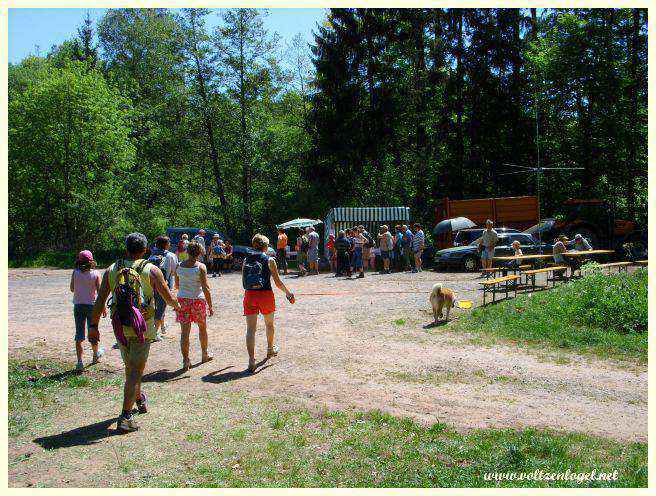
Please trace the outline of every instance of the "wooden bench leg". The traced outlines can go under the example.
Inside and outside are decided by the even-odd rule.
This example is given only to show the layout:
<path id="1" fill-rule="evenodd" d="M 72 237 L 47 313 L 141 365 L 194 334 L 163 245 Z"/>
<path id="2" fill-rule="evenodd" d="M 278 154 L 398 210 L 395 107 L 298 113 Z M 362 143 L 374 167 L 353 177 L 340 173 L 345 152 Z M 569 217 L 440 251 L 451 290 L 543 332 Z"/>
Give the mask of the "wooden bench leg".
<path id="1" fill-rule="evenodd" d="M 493 300 L 493 304 L 496 300 L 496 284 L 492 286 Z"/>

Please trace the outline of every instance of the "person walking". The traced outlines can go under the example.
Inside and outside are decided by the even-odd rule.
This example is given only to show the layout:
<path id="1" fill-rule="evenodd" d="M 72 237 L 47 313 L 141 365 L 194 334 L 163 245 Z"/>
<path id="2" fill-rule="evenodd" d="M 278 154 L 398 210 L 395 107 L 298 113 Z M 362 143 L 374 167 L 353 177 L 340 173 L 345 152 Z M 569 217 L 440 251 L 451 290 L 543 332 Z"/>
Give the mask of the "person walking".
<path id="1" fill-rule="evenodd" d="M 495 247 L 498 240 L 498 234 L 493 228 L 493 221 L 489 219 L 486 222 L 486 229 L 478 240 L 478 244 L 482 247 L 482 252 L 481 257 L 483 268 L 491 268 L 494 256 Z"/>
<path id="2" fill-rule="evenodd" d="M 422 257 L 423 251 L 425 247 L 425 237 L 424 233 L 420 224 L 416 223 L 414 225 L 415 232 L 413 238 L 412 244 L 412 248 L 414 256 L 415 266 L 413 272 L 422 272 Z"/>
<path id="3" fill-rule="evenodd" d="M 176 255 L 169 251 L 170 247 L 170 239 L 166 236 L 158 236 L 155 241 L 155 246 L 149 259 L 149 262 L 160 268 L 170 290 L 175 286 L 173 283 L 178 263 Z M 164 322 L 164 318 L 166 307 L 166 301 L 155 291 L 155 315 L 156 341 L 161 341 L 161 334 L 166 334 L 166 328 Z"/>
<path id="4" fill-rule="evenodd" d="M 117 429 L 121 432 L 132 432 L 139 428 L 132 416 L 132 409 L 136 401 L 139 413 L 148 412 L 146 395 L 141 391 L 141 380 L 148 356 L 151 343 L 156 335 L 154 321 L 154 292 L 159 293 L 167 303 L 177 310 L 181 307 L 170 290 L 160 269 L 143 259 L 148 246 L 146 236 L 136 232 L 128 235 L 125 242 L 126 252 L 124 258 L 118 260 L 105 271 L 93 310 L 89 332 L 89 340 L 99 342 L 100 338 L 98 327 L 100 316 L 105 310 L 107 299 L 111 293 L 113 304 L 111 308 L 112 321 L 125 367 L 125 379 L 122 408 L 117 424 Z M 117 307 L 123 300 L 121 297 L 123 286 L 118 286 L 119 279 L 124 280 L 126 272 L 135 277 L 139 293 L 145 297 L 139 310 L 133 309 L 133 321 L 137 327 L 123 325 Z M 136 331 L 144 331 L 142 336 Z M 139 312 L 141 319 L 134 313 Z M 145 322 L 145 329 L 140 327 Z"/>
<path id="5" fill-rule="evenodd" d="M 314 272 L 315 276 L 319 274 L 318 265 L 318 250 L 320 238 L 314 227 L 311 226 L 307 228 L 307 234 L 309 246 L 308 247 L 308 257 L 309 271 L 310 273 Z"/>
<path id="6" fill-rule="evenodd" d="M 76 331 L 75 336 L 75 345 L 77 360 L 76 370 L 80 371 L 84 369 L 82 343 L 85 339 L 85 331 L 90 327 L 93 308 L 101 282 L 101 277 L 96 267 L 92 252 L 88 250 L 83 250 L 78 255 L 70 282 L 70 290 L 73 294 L 73 311 Z M 97 363 L 104 353 L 104 348 L 99 348 L 98 341 L 89 338 L 93 354 L 92 364 Z M 104 318 L 107 311 L 103 311 Z"/>
<path id="7" fill-rule="evenodd" d="M 274 322 L 275 312 L 275 296 L 272 289 L 271 282 L 272 277 L 277 288 L 284 292 L 289 301 L 293 302 L 294 296 L 280 279 L 275 258 L 267 256 L 267 251 L 269 244 L 269 239 L 261 234 L 256 234 L 252 239 L 252 246 L 256 253 L 247 256 L 242 267 L 242 281 L 244 289 L 243 308 L 246 321 L 246 345 L 249 358 L 248 371 L 252 373 L 256 370 L 255 349 L 255 336 L 257 329 L 257 320 L 258 314 L 262 314 L 265 322 L 267 341 L 267 359 L 278 354 L 279 348 L 274 344 L 275 334 Z"/>
<path id="8" fill-rule="evenodd" d="M 207 267 L 198 260 L 203 254 L 202 246 L 195 241 L 189 244 L 187 250 L 189 258 L 179 265 L 176 276 L 177 299 L 180 305 L 176 320 L 181 324 L 181 332 L 180 347 L 182 355 L 182 368 L 185 372 L 192 366 L 189 357 L 189 340 L 192 323 L 196 323 L 199 331 L 199 338 L 202 354 L 201 363 L 209 362 L 213 357 L 208 352 L 208 338 L 206 324 L 206 318 L 208 311 L 210 316 L 214 315 L 211 295 L 207 279 Z"/>
<path id="9" fill-rule="evenodd" d="M 389 227 L 386 225 L 382 225 L 380 231 L 381 231 L 378 235 L 379 245 L 381 256 L 383 263 L 382 274 L 390 274 L 390 263 L 394 247 L 393 237 L 389 230 Z"/>
<path id="10" fill-rule="evenodd" d="M 288 238 L 286 234 L 284 229 L 280 228 L 279 227 L 278 232 L 276 248 L 276 257 L 278 266 L 283 270 L 285 275 L 288 275 L 287 256 L 286 251 L 288 242 Z"/>

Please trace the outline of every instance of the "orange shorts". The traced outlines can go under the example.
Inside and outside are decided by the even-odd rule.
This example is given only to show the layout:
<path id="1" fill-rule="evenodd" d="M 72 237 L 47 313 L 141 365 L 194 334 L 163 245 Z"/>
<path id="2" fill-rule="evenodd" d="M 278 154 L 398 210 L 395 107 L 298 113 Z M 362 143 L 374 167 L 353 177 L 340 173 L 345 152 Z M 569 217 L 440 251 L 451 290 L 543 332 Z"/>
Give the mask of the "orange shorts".
<path id="1" fill-rule="evenodd" d="M 246 290 L 244 296 L 243 303 L 244 315 L 256 315 L 260 313 L 264 315 L 275 312 L 275 298 L 272 290 Z"/>

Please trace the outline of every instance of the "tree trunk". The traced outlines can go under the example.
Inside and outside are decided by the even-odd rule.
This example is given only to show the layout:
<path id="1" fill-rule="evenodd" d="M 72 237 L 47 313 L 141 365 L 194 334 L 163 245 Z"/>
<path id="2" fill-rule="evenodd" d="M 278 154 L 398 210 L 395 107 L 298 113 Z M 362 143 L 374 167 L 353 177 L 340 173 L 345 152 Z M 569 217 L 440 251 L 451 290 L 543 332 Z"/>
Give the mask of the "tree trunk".
<path id="1" fill-rule="evenodd" d="M 630 219 L 634 219 L 636 214 L 635 202 L 636 200 L 636 192 L 635 175 L 640 174 L 637 162 L 637 149 L 639 145 L 638 134 L 639 119 L 638 114 L 639 103 L 638 100 L 638 61 L 640 18 L 640 14 L 639 9 L 632 9 L 632 24 L 630 34 L 630 43 L 626 43 L 630 51 L 629 57 L 631 80 L 628 90 L 629 96 L 629 122 L 630 122 L 628 158 L 627 177 L 627 195 L 628 211 Z"/>
<path id="2" fill-rule="evenodd" d="M 197 78 L 199 92 L 203 106 L 202 113 L 204 126 L 210 150 L 210 159 L 212 163 L 213 172 L 217 194 L 223 211 L 223 219 L 226 232 L 231 232 L 228 209 L 228 203 L 225 193 L 225 189 L 220 169 L 218 158 L 218 153 L 215 141 L 212 120 L 209 112 L 210 104 L 207 94 L 205 80 L 202 69 L 203 64 L 199 56 L 198 47 L 196 37 L 196 26 L 193 16 L 191 20 L 193 35 L 193 44 L 194 58 L 197 71 Z"/>
<path id="3" fill-rule="evenodd" d="M 463 13 L 462 9 L 457 9 L 456 30 L 457 38 L 456 61 L 456 79 L 457 83 L 456 114 L 456 182 L 456 189 L 452 194 L 458 198 L 463 198 L 463 178 L 464 146 L 463 119 L 463 111 L 464 107 L 463 98 L 463 70 L 462 66 L 463 48 Z"/>
<path id="4" fill-rule="evenodd" d="M 426 189 L 427 181 L 426 129 L 425 125 L 426 113 L 425 90 L 424 76 L 426 69 L 424 51 L 424 24 L 423 13 L 420 8 L 414 12 L 413 25 L 414 45 L 415 51 L 414 76 L 415 120 L 416 125 L 415 130 L 415 155 L 417 175 L 417 190 L 415 204 L 419 218 L 423 219 L 426 214 L 427 200 L 427 193 Z"/>
<path id="5" fill-rule="evenodd" d="M 239 68 L 240 82 L 239 86 L 240 90 L 239 100 L 240 104 L 240 124 L 242 136 L 241 141 L 242 177 L 242 197 L 244 208 L 244 226 L 245 236 L 250 237 L 253 233 L 253 223 L 250 203 L 251 181 L 251 173 L 250 160 L 248 152 L 248 136 L 246 118 L 245 75 L 244 46 L 244 36 L 243 21 L 242 21 L 240 37 L 240 63 Z"/>

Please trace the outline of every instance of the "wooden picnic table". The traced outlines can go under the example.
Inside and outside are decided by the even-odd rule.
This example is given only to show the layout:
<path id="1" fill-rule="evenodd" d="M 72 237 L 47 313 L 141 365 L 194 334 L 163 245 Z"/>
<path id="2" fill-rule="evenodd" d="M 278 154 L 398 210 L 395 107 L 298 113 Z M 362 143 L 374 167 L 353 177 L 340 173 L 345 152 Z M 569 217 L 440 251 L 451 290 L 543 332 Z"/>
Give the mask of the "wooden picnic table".
<path id="1" fill-rule="evenodd" d="M 507 256 L 493 257 L 493 260 L 498 261 L 504 261 L 527 260 L 533 260 L 553 258 L 553 254 L 528 254 L 530 255 L 514 256 Z"/>
<path id="2" fill-rule="evenodd" d="M 567 251 L 561 254 L 564 256 L 577 257 L 595 255 L 604 255 L 616 253 L 612 250 L 607 250 L 597 249 L 599 250 L 579 251 Z"/>

